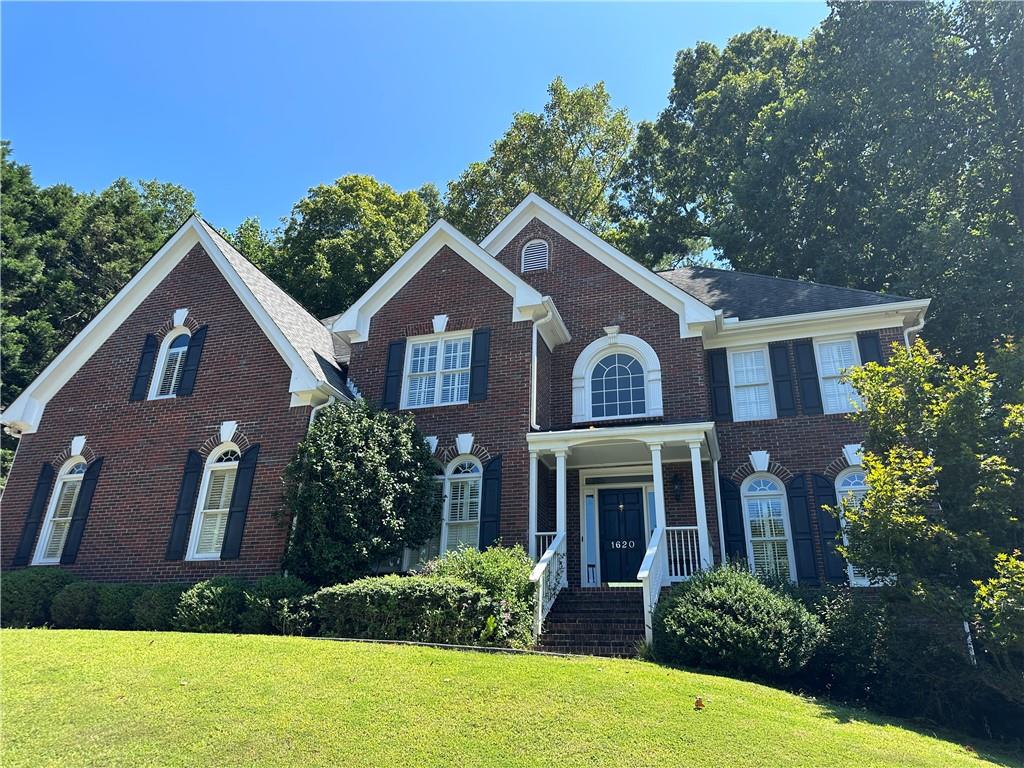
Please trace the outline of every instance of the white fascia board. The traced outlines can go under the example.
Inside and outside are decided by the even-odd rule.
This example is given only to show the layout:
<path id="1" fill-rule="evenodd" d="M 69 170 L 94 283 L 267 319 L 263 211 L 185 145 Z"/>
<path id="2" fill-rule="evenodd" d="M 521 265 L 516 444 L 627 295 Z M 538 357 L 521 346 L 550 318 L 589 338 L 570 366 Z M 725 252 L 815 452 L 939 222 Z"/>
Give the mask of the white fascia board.
<path id="1" fill-rule="evenodd" d="M 930 304 L 930 299 L 923 299 L 860 307 L 831 310 L 759 319 L 720 322 L 704 336 L 704 348 L 709 349 L 751 344 L 761 344 L 790 339 L 845 334 L 895 327 L 906 327 L 922 320 Z"/>
<path id="2" fill-rule="evenodd" d="M 446 221 L 440 219 L 348 309 L 331 324 L 331 331 L 342 335 L 349 343 L 367 341 L 371 319 L 442 247 L 446 245 L 510 296 L 513 301 L 512 321 L 538 320 L 549 312 L 545 299 L 539 292 L 516 275 L 483 249 L 471 241 Z"/>
<path id="3" fill-rule="evenodd" d="M 553 206 L 535 193 L 531 193 L 496 226 L 481 242 L 481 248 L 493 254 L 499 253 L 522 229 L 533 217 L 538 219 L 609 268 L 679 315 L 681 337 L 701 336 L 701 325 L 715 321 L 715 310 L 643 266 Z"/>
<path id="4" fill-rule="evenodd" d="M 541 451 L 568 450 L 576 446 L 598 443 L 606 443 L 618 441 L 628 441 L 660 444 L 685 443 L 708 440 L 709 452 L 714 456 L 718 450 L 714 422 L 690 422 L 675 424 L 651 424 L 615 427 L 596 427 L 533 433 L 526 435 L 529 449 Z"/>

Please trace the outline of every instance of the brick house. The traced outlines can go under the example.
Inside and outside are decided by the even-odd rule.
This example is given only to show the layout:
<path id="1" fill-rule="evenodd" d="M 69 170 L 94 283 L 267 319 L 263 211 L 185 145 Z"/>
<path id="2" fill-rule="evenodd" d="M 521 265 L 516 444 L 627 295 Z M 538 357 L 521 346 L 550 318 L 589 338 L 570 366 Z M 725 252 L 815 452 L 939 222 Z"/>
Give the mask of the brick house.
<path id="1" fill-rule="evenodd" d="M 529 196 L 478 245 L 440 220 L 351 307 L 321 323 L 311 317 L 199 219 L 192 218 L 3 415 L 2 422 L 22 437 L 4 500 L 2 566 L 57 561 L 92 578 L 178 581 L 221 573 L 255 576 L 277 569 L 288 530 L 280 514 L 280 474 L 319 404 L 362 396 L 391 409 L 412 411 L 436 458 L 446 498 L 439 536 L 401 559 L 405 568 L 453 547 L 522 544 L 537 561 L 538 621 L 545 647 L 627 652 L 646 628 L 662 587 L 727 559 L 744 559 L 762 573 L 805 583 L 864 582 L 834 551 L 840 524 L 822 508 L 865 488 L 858 457 L 860 429 L 847 418 L 855 395 L 838 377 L 849 366 L 885 358 L 893 343 L 907 341 L 923 324 L 929 301 L 714 269 L 687 268 L 658 273 L 646 269 L 535 195 Z"/>

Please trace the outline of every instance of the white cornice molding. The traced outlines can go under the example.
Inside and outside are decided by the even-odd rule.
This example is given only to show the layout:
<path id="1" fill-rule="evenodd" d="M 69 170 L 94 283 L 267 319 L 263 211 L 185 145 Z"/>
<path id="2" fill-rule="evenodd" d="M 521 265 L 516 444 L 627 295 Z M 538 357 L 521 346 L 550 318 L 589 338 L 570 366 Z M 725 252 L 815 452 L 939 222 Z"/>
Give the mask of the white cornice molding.
<path id="1" fill-rule="evenodd" d="M 512 298 L 511 322 L 548 320 L 542 333 L 551 348 L 568 340 L 569 334 L 550 297 L 545 297 L 479 246 L 472 242 L 445 220 L 439 220 L 348 309 L 331 323 L 332 332 L 340 334 L 349 344 L 368 340 L 371 319 L 404 285 L 428 263 L 442 247 L 447 246 L 505 292 Z"/>
<path id="2" fill-rule="evenodd" d="M 535 193 L 531 193 L 496 226 L 481 242 L 481 248 L 492 254 L 499 253 L 522 229 L 531 219 L 536 218 L 661 303 L 678 314 L 680 323 L 680 337 L 701 336 L 701 326 L 715 321 L 716 314 L 713 309 L 643 266 L 553 206 Z"/>

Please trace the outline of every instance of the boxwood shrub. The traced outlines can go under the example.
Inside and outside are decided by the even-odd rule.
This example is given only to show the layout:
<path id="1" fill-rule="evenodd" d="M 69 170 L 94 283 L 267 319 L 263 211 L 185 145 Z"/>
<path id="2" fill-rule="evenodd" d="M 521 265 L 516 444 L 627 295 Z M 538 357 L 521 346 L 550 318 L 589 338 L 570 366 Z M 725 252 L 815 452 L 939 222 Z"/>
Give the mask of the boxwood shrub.
<path id="1" fill-rule="evenodd" d="M 183 631 L 204 632 L 213 633 L 238 631 L 241 616 L 246 606 L 245 583 L 232 577 L 215 577 L 195 584 L 185 590 L 181 595 L 174 618 L 174 628 Z"/>
<path id="2" fill-rule="evenodd" d="M 351 583 L 322 588 L 315 596 L 321 635 L 353 638 L 412 641 L 470 645 L 495 644 L 500 617 L 495 603 L 483 589 L 468 582 L 446 577 L 403 576 L 390 575 L 364 578 Z"/>
<path id="3" fill-rule="evenodd" d="M 245 607 L 239 619 L 239 632 L 267 634 L 273 633 L 290 634 L 304 634 L 309 622 L 302 622 L 297 614 L 299 603 L 313 590 L 302 580 L 293 576 L 272 575 L 264 577 L 245 590 Z"/>
<path id="4" fill-rule="evenodd" d="M 60 628 L 95 628 L 97 624 L 97 608 L 99 588 L 97 584 L 86 581 L 78 581 L 65 585 L 54 597 L 51 604 L 51 619 L 53 626 Z"/>
<path id="5" fill-rule="evenodd" d="M 820 623 L 801 603 L 791 597 L 772 590 L 747 571 L 731 566 L 700 573 L 675 587 L 658 604 L 654 618 L 654 655 L 662 661 L 772 679 L 785 678 L 796 673 L 806 664 L 818 645 L 822 632 Z"/>
<path id="6" fill-rule="evenodd" d="M 133 628 L 137 630 L 164 631 L 169 631 L 175 628 L 174 623 L 179 601 L 187 586 L 182 584 L 163 584 L 145 588 L 134 602 L 132 608 Z"/>
<path id="7" fill-rule="evenodd" d="M 146 589 L 143 585 L 126 583 L 126 584 L 97 584 L 96 621 L 96 626 L 101 629 L 116 630 L 125 630 L 132 629 L 135 624 L 133 611 L 136 602 Z"/>
<path id="8" fill-rule="evenodd" d="M 58 567 L 31 567 L 8 572 L 2 576 L 2 600 L 0 600 L 0 625 L 11 627 L 22 627 L 43 626 L 51 621 L 50 611 L 52 602 L 58 592 L 76 579 L 70 572 Z"/>

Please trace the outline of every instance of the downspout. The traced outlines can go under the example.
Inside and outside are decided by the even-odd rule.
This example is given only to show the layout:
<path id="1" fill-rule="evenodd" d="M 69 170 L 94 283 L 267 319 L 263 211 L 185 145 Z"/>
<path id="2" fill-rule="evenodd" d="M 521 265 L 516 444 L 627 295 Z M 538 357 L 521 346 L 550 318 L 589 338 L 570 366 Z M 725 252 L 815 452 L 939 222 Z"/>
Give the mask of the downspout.
<path id="1" fill-rule="evenodd" d="M 539 431 L 541 428 L 537 422 L 537 400 L 538 378 L 538 346 L 539 342 L 538 338 L 541 325 L 551 322 L 553 316 L 550 311 L 541 319 L 534 321 L 533 325 L 531 359 L 531 391 L 530 414 L 530 426 L 532 430 Z"/>
<path id="2" fill-rule="evenodd" d="M 309 422 L 309 428 L 311 428 L 319 410 L 327 406 L 334 404 L 337 400 L 335 396 L 331 395 L 324 403 L 312 407 Z"/>
<path id="3" fill-rule="evenodd" d="M 919 316 L 919 320 L 917 324 L 906 328 L 904 332 L 904 339 L 906 348 L 910 349 L 912 345 L 910 337 L 911 334 L 917 334 L 924 328 L 925 322 L 924 318 L 925 314 L 922 310 Z"/>

